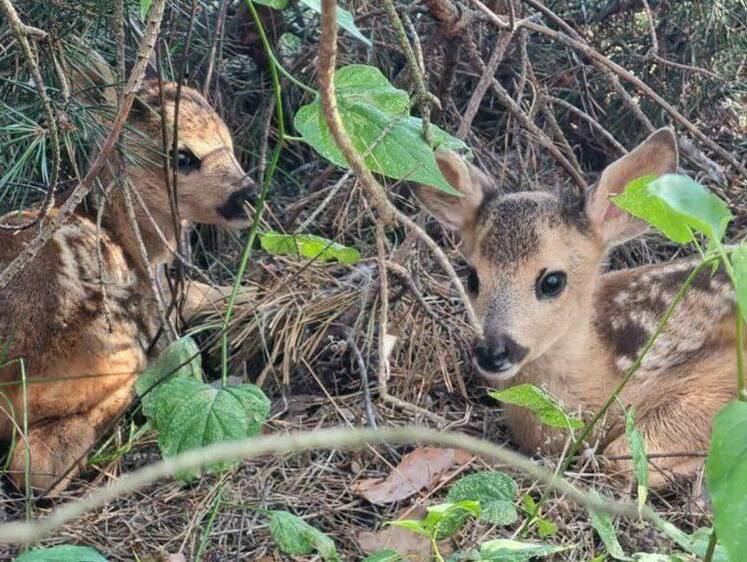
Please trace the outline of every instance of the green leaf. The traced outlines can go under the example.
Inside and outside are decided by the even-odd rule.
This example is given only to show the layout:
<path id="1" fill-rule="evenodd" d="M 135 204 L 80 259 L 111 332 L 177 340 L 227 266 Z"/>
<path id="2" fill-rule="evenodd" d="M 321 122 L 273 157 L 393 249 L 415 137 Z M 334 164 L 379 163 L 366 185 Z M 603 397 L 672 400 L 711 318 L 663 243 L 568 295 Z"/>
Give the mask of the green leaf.
<path id="1" fill-rule="evenodd" d="M 428 536 L 435 537 L 438 541 L 446 538 L 458 530 L 469 517 L 479 516 L 481 512 L 481 507 L 478 501 L 466 499 L 452 502 L 448 502 L 427 508 L 427 515 L 421 522 L 422 528 L 426 530 Z"/>
<path id="2" fill-rule="evenodd" d="M 538 517 L 535 523 L 538 533 L 540 537 L 545 538 L 552 536 L 558 533 L 558 528 L 556 524 L 549 520 L 541 517 Z"/>
<path id="3" fill-rule="evenodd" d="M 206 446 L 217 442 L 235 440 L 258 435 L 269 413 L 270 402 L 259 388 L 252 384 L 230 385 L 218 388 L 189 377 L 177 377 L 159 385 L 151 396 L 144 411 L 149 420 L 158 433 L 158 444 L 164 457 L 174 456 L 185 451 Z M 223 470 L 233 463 L 224 462 L 207 467 L 208 470 Z M 200 470 L 180 474 L 181 478 L 188 479 L 198 475 Z"/>
<path id="4" fill-rule="evenodd" d="M 107 562 L 107 559 L 96 550 L 90 547 L 85 546 L 65 545 L 53 546 L 55 547 L 34 549 L 20 555 L 14 562 Z"/>
<path id="5" fill-rule="evenodd" d="M 719 541 L 725 548 L 731 561 L 741 560 L 747 550 L 747 467 L 747 402 L 730 402 L 715 416 L 710 448 L 706 463 L 706 474 L 709 493 L 714 513 L 714 523 Z"/>
<path id="6" fill-rule="evenodd" d="M 523 562 L 538 557 L 544 557 L 570 549 L 570 545 L 565 547 L 525 542 L 508 539 L 495 539 L 482 544 L 480 548 L 480 560 L 483 562 Z"/>
<path id="7" fill-rule="evenodd" d="M 659 518 L 656 523 L 657 528 L 684 550 L 701 558 L 702 559 L 706 553 L 711 532 L 711 528 L 702 528 L 698 529 L 690 535 L 682 531 L 674 525 L 665 520 Z M 721 545 L 717 544 L 713 556 L 713 562 L 728 562 L 728 558 L 724 549 Z"/>
<path id="8" fill-rule="evenodd" d="M 747 246 L 739 246 L 732 251 L 730 258 L 735 278 L 735 289 L 737 301 L 741 310 L 743 316 L 747 321 Z"/>
<path id="9" fill-rule="evenodd" d="M 150 363 L 137 379 L 135 386 L 136 392 L 143 400 L 143 407 L 145 414 L 149 416 L 148 407 L 151 402 L 149 397 L 157 385 L 171 378 L 184 377 L 190 377 L 198 380 L 202 379 L 201 357 L 199 348 L 191 337 L 183 337 L 170 344 L 164 352 L 154 361 Z"/>
<path id="10" fill-rule="evenodd" d="M 387 549 L 373 553 L 362 560 L 362 562 L 402 562 L 403 560 L 402 556 L 395 551 L 391 549 Z"/>
<path id="11" fill-rule="evenodd" d="M 642 219 L 662 231 L 668 238 L 680 244 L 691 242 L 693 238 L 692 229 L 700 232 L 713 241 L 720 242 L 730 221 L 733 217 L 726 204 L 720 199 L 697 182 L 685 176 L 673 174 L 667 174 L 653 180 L 651 176 L 641 177 L 628 184 L 624 193 L 612 198 L 614 203 L 632 215 Z"/>
<path id="12" fill-rule="evenodd" d="M 336 260 L 345 264 L 356 264 L 360 258 L 360 252 L 356 249 L 342 245 L 319 236 L 303 234 L 283 234 L 275 232 L 260 234 L 261 247 L 269 253 L 276 255 L 288 255 L 312 259 L 320 259 L 324 261 Z"/>
<path id="13" fill-rule="evenodd" d="M 617 538 L 615 529 L 611 518 L 608 514 L 599 512 L 589 511 L 591 524 L 601 539 L 609 555 L 616 560 L 631 560 L 625 554 Z"/>
<path id="14" fill-rule="evenodd" d="M 394 520 L 386 523 L 389 525 L 402 528 L 418 534 L 428 536 L 428 531 L 423 525 L 422 520 Z"/>
<path id="15" fill-rule="evenodd" d="M 270 7 L 274 9 L 281 10 L 285 8 L 288 4 L 288 0 L 252 0 L 254 3 L 264 5 Z"/>
<path id="16" fill-rule="evenodd" d="M 522 384 L 499 391 L 493 391 L 488 394 L 497 400 L 526 408 L 536 415 L 541 422 L 549 426 L 567 429 L 578 429 L 585 425 L 581 420 L 571 417 L 565 413 L 558 402 L 550 395 L 541 389 L 531 384 Z"/>
<path id="17" fill-rule="evenodd" d="M 153 0 L 139 0 L 139 13 L 141 21 L 145 22 Z"/>
<path id="18" fill-rule="evenodd" d="M 626 436 L 633 461 L 635 474 L 637 483 L 637 495 L 639 514 L 647 501 L 648 483 L 648 462 L 644 444 L 643 436 L 635 426 L 635 409 L 632 407 L 626 414 Z"/>
<path id="19" fill-rule="evenodd" d="M 334 79 L 335 88 L 338 98 L 338 106 L 343 124 L 354 146 L 371 170 L 391 178 L 408 180 L 434 186 L 453 195 L 459 195 L 447 182 L 436 164 L 433 147 L 429 146 L 422 136 L 422 120 L 409 116 L 410 99 L 405 91 L 394 88 L 378 68 L 362 65 L 350 65 L 337 70 Z M 340 167 L 347 167 L 347 162 L 331 136 L 323 115 L 319 97 L 313 102 L 300 108 L 294 117 L 294 125 L 306 142 L 324 157 Z M 466 145 L 437 127 L 430 125 L 435 145 L 456 150 L 466 150 Z"/>
<path id="20" fill-rule="evenodd" d="M 446 501 L 453 503 L 468 500 L 479 501 L 480 511 L 479 519 L 495 525 L 509 525 L 515 522 L 518 517 L 513 501 L 516 495 L 516 482 L 509 476 L 500 472 L 490 472 L 486 471 L 468 475 L 462 478 L 451 487 L 446 497 Z M 461 527 L 460 523 L 455 530 Z"/>
<path id="21" fill-rule="evenodd" d="M 362 34 L 355 24 L 352 14 L 338 5 L 337 10 L 337 19 L 338 25 L 366 44 L 367 46 L 371 46 L 370 40 Z M 321 0 L 301 0 L 299 1 L 321 15 Z"/>
<path id="22" fill-rule="evenodd" d="M 273 539 L 283 553 L 291 555 L 306 555 L 316 551 L 325 561 L 340 561 L 334 541 L 328 536 L 307 523 L 303 519 L 285 511 L 271 511 L 270 533 Z"/>

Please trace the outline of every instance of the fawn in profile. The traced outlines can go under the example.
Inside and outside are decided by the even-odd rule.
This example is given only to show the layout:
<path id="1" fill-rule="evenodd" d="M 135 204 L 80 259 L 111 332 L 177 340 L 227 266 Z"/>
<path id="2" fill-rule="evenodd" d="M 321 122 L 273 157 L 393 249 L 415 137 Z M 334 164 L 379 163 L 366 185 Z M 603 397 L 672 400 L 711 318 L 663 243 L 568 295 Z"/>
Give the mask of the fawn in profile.
<path id="1" fill-rule="evenodd" d="M 9 440 L 27 415 L 28 434 L 16 438 L 10 459 L 10 476 L 19 487 L 24 485 L 24 471 L 28 466 L 32 488 L 63 490 L 84 464 L 89 449 L 132 401 L 135 377 L 143 370 L 161 326 L 148 270 L 173 259 L 175 236 L 166 180 L 167 169 L 161 148 L 163 115 L 168 146 L 172 144 L 177 85 L 167 82 L 160 93 L 157 80 L 145 81 L 131 112 L 128 125 L 134 133 L 125 136 L 125 149 L 139 158 L 127 165 L 126 174 L 143 205 L 133 196 L 136 220 L 150 264 L 146 264 L 127 213 L 122 189 L 110 190 L 101 230 L 97 233 L 96 218 L 77 211 L 53 236 L 28 266 L 0 291 L 0 383 L 0 439 Z M 247 224 L 244 203 L 252 198 L 256 188 L 234 156 L 232 138 L 224 122 L 197 91 L 183 86 L 180 94 L 178 126 L 178 157 L 172 165 L 178 173 L 177 209 L 182 224 L 203 223 L 241 227 Z M 34 229 L 12 232 L 0 231 L 0 270 L 6 265 L 35 237 Z M 223 296 L 220 290 L 189 282 L 185 290 L 185 316 Z M 27 211 L 3 216 L 3 223 L 24 222 L 38 215 Z M 20 359 L 28 381 L 24 398 Z"/>
<path id="2" fill-rule="evenodd" d="M 452 152 L 438 152 L 436 161 L 447 180 L 463 197 L 457 198 L 427 186 L 418 187 L 419 198 L 445 227 L 460 232 L 463 251 L 472 268 L 467 287 L 485 335 L 475 345 L 472 358 L 477 370 L 490 385 L 502 386 L 529 383 L 542 387 L 573 411 L 596 412 L 621 381 L 625 370 L 632 365 L 695 263 L 688 259 L 602 274 L 603 264 L 610 248 L 642 234 L 648 225 L 615 206 L 609 197 L 622 192 L 631 180 L 646 175 L 659 176 L 677 171 L 676 139 L 670 129 L 660 129 L 632 151 L 604 169 L 597 183 L 583 195 L 561 197 L 545 192 L 501 193 L 490 178 Z M 647 453 L 681 453 L 675 456 L 659 458 L 649 480 L 652 488 L 666 488 L 674 478 L 694 476 L 702 465 L 702 458 L 681 455 L 708 450 L 713 415 L 736 394 L 735 331 L 736 298 L 724 272 L 702 271 L 619 398 L 625 409 L 634 406 Z M 506 404 L 505 415 L 512 434 L 519 447 L 528 452 L 558 453 L 565 442 L 561 433 L 543 426 L 525 409 Z M 605 456 L 628 456 L 623 409 L 613 407 L 594 435 Z M 607 464 L 608 472 L 629 478 L 631 461 L 618 461 Z"/>

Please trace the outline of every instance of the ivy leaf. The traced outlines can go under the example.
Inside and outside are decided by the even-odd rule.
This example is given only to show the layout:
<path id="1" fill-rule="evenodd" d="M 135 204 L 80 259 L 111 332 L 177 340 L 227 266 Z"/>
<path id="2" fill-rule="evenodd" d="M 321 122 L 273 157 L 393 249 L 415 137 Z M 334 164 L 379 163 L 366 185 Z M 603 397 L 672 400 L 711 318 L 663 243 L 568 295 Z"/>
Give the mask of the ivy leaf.
<path id="1" fill-rule="evenodd" d="M 319 236 L 304 234 L 283 234 L 275 232 L 260 234 L 261 247 L 269 253 L 276 255 L 288 255 L 312 259 L 320 259 L 324 261 L 336 260 L 344 264 L 356 264 L 360 258 L 360 253 L 357 249 L 348 247 Z"/>
<path id="2" fill-rule="evenodd" d="M 378 551 L 366 557 L 362 562 L 402 562 L 403 560 L 402 556 L 395 551 L 391 549 L 386 550 Z"/>
<path id="3" fill-rule="evenodd" d="M 285 8 L 288 4 L 288 0 L 250 0 L 255 3 L 267 6 L 274 9 L 281 10 Z"/>
<path id="4" fill-rule="evenodd" d="M 730 258 L 735 277 L 735 290 L 738 303 L 743 316 L 747 321 L 747 246 L 738 246 L 731 254 Z"/>
<path id="5" fill-rule="evenodd" d="M 283 553 L 291 555 L 307 555 L 316 550 L 324 560 L 335 562 L 340 560 L 333 540 L 328 536 L 307 523 L 303 519 L 285 511 L 271 511 L 270 533 L 273 539 Z"/>
<path id="6" fill-rule="evenodd" d="M 15 559 L 15 562 L 107 562 L 106 558 L 93 548 L 85 546 L 67 545 L 53 546 L 55 547 L 34 549 L 24 553 Z"/>
<path id="7" fill-rule="evenodd" d="M 594 528 L 604 544 L 608 554 L 613 558 L 617 560 L 631 560 L 625 554 L 617 538 L 616 532 L 611 518 L 609 514 L 593 511 L 589 511 L 591 525 Z"/>
<path id="8" fill-rule="evenodd" d="M 172 378 L 182 377 L 193 378 L 200 381 L 202 377 L 201 357 L 199 348 L 191 337 L 183 337 L 170 344 L 164 352 L 154 361 L 150 363 L 137 379 L 135 386 L 136 392 L 143 400 L 143 407 L 145 414 L 149 417 L 149 408 L 152 403 L 150 396 L 158 384 Z"/>
<path id="9" fill-rule="evenodd" d="M 509 525 L 515 522 L 519 516 L 513 503 L 516 493 L 516 483 L 511 477 L 503 473 L 486 471 L 465 476 L 455 483 L 450 489 L 446 497 L 446 501 L 452 503 L 468 500 L 479 502 L 480 508 L 479 519 L 495 525 Z M 442 533 L 448 532 L 444 537 L 452 534 L 461 528 L 468 518 L 470 514 L 463 512 L 454 514 L 442 524 Z"/>
<path id="10" fill-rule="evenodd" d="M 648 462 L 643 438 L 639 430 L 635 426 L 635 409 L 631 408 L 626 414 L 626 436 L 633 461 L 635 474 L 637 483 L 637 491 L 638 509 L 640 514 L 647 500 L 648 486 Z"/>
<path id="11" fill-rule="evenodd" d="M 706 465 L 707 482 L 714 513 L 714 524 L 718 538 L 732 561 L 741 560 L 747 550 L 747 484 L 747 402 L 730 402 L 716 415 Z"/>
<path id="12" fill-rule="evenodd" d="M 642 219 L 662 231 L 669 238 L 680 245 L 693 241 L 692 229 L 700 232 L 713 241 L 720 242 L 724 235 L 727 226 L 733 217 L 726 204 L 719 198 L 697 182 L 685 176 L 673 174 L 665 174 L 657 179 L 647 176 L 638 178 L 626 186 L 626 190 L 621 194 L 612 198 L 614 203 L 632 215 Z"/>
<path id="13" fill-rule="evenodd" d="M 352 14 L 338 5 L 337 10 L 337 19 L 338 25 L 350 33 L 368 46 L 372 45 L 369 39 L 362 34 L 355 24 Z M 299 1 L 321 15 L 321 4 L 320 0 L 301 0 Z"/>
<path id="14" fill-rule="evenodd" d="M 572 546 L 557 546 L 535 543 L 524 542 L 508 539 L 495 539 L 482 544 L 480 548 L 480 558 L 481 562 L 524 562 L 533 558 L 544 557 L 570 549 Z"/>
<path id="15" fill-rule="evenodd" d="M 543 423 L 549 426 L 566 429 L 579 429 L 585 425 L 582 421 L 566 414 L 556 399 L 541 389 L 531 384 L 522 384 L 499 391 L 493 391 L 488 394 L 497 400 L 529 409 Z"/>
<path id="16" fill-rule="evenodd" d="M 422 120 L 409 116 L 410 100 L 406 92 L 393 87 L 378 68 L 362 65 L 350 65 L 336 70 L 334 82 L 342 122 L 355 148 L 371 170 L 391 178 L 407 180 L 433 186 L 453 195 L 460 196 L 448 183 L 437 166 L 433 149 L 422 137 Z M 313 102 L 300 108 L 294 117 L 294 125 L 305 141 L 324 157 L 336 165 L 347 168 L 347 162 L 331 136 L 323 115 L 320 101 L 318 97 Z M 457 150 L 466 150 L 466 144 L 431 124 L 432 135 L 436 145 Z"/>

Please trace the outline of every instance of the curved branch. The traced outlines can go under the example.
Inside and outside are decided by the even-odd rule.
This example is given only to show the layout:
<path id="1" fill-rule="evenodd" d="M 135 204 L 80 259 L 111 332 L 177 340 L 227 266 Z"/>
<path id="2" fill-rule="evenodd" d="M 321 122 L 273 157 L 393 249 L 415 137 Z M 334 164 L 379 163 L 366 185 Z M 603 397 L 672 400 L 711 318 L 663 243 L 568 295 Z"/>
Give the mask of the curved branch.
<path id="1" fill-rule="evenodd" d="M 365 429 L 325 429 L 217 443 L 201 449 L 192 450 L 137 470 L 79 500 L 66 504 L 44 519 L 26 522 L 20 521 L 0 525 L 0 543 L 31 543 L 46 537 L 65 524 L 126 494 L 134 492 L 163 478 L 218 462 L 255 458 L 268 454 L 277 455 L 319 449 L 350 449 L 383 443 L 404 444 L 422 443 L 457 448 L 515 468 L 562 494 L 569 499 L 594 511 L 639 518 L 638 504 L 631 502 L 616 502 L 582 490 L 553 472 L 522 455 L 491 442 L 459 433 L 414 427 L 399 428 Z M 658 525 L 664 523 L 651 507 L 644 506 L 641 517 Z"/>

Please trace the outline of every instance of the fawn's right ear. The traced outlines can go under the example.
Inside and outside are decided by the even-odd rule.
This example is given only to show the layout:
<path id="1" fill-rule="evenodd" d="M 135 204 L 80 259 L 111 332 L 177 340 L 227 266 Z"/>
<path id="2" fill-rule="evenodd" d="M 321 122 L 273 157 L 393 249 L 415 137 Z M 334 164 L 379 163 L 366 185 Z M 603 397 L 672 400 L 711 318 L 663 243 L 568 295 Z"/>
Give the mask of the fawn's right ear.
<path id="1" fill-rule="evenodd" d="M 451 195 L 433 186 L 421 185 L 416 188 L 417 195 L 431 214 L 436 217 L 445 228 L 462 232 L 476 224 L 479 208 L 486 194 L 494 189 L 486 175 L 473 165 L 463 160 L 457 153 L 450 151 L 436 151 L 435 156 L 438 167 L 450 186 L 463 196 L 459 197 Z"/>

